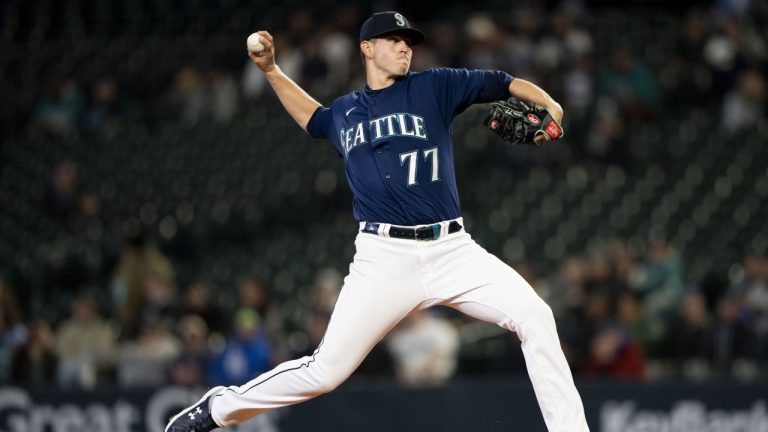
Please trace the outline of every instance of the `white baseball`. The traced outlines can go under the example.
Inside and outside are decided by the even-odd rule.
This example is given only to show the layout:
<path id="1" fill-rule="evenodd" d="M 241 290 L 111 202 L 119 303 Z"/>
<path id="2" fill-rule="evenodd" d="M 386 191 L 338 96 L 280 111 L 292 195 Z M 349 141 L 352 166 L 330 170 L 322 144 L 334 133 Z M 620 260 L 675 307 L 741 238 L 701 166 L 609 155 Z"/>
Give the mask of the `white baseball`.
<path id="1" fill-rule="evenodd" d="M 260 35 L 257 33 L 252 33 L 247 39 L 247 47 L 250 52 L 256 53 L 264 51 L 265 48 Z"/>

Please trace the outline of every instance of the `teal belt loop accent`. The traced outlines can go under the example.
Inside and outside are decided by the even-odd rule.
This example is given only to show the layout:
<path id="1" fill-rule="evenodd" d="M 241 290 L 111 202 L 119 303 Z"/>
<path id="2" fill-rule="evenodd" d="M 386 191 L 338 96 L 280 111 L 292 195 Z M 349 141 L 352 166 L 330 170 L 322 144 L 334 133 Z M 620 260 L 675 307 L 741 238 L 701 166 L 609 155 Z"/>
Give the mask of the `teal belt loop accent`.
<path id="1" fill-rule="evenodd" d="M 433 238 L 436 239 L 440 237 L 441 232 L 441 228 L 440 224 L 433 224 L 432 226 L 433 234 Z"/>

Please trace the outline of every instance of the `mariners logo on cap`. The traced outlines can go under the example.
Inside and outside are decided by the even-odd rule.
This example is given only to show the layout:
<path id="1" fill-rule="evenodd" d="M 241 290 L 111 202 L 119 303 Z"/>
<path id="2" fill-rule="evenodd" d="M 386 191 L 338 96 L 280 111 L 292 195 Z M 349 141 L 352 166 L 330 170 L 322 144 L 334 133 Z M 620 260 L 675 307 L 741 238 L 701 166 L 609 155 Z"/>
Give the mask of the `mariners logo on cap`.
<path id="1" fill-rule="evenodd" d="M 396 21 L 396 24 L 401 27 L 405 26 L 405 20 L 403 16 L 399 13 L 395 13 L 394 17 Z"/>

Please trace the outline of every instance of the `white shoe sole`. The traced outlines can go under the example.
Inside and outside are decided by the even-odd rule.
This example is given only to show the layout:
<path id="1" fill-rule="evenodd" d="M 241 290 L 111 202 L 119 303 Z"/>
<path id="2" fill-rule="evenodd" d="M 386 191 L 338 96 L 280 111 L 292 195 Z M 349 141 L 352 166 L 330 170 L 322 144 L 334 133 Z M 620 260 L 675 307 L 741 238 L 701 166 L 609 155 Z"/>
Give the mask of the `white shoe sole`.
<path id="1" fill-rule="evenodd" d="M 175 416 L 171 418 L 163 432 L 168 432 L 171 426 L 177 419 L 191 411 L 195 407 L 210 396 L 219 392 L 227 388 L 223 386 L 218 386 L 211 389 L 199 400 Z"/>

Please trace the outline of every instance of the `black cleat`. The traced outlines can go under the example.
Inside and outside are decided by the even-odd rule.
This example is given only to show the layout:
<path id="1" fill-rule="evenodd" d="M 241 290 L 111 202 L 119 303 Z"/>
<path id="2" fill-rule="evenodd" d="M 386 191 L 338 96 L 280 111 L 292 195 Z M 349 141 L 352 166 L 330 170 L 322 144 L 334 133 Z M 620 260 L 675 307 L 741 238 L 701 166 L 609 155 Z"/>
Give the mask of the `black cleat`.
<path id="1" fill-rule="evenodd" d="M 227 387 L 219 386 L 211 389 L 196 403 L 185 409 L 171 419 L 163 432 L 208 432 L 219 427 L 213 420 L 210 409 L 210 398 Z"/>

